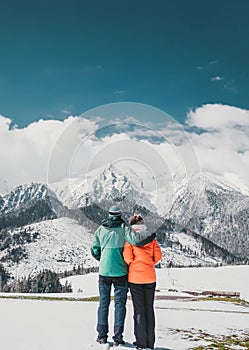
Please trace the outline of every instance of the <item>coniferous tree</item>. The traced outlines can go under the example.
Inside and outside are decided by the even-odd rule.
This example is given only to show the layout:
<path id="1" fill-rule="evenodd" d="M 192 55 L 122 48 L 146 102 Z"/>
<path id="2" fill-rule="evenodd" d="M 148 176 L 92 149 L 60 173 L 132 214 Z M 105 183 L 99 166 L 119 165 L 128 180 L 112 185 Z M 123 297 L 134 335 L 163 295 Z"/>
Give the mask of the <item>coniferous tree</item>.
<path id="1" fill-rule="evenodd" d="M 6 289 L 7 283 L 10 277 L 10 276 L 5 270 L 2 264 L 0 264 L 0 291 L 6 291 Z"/>

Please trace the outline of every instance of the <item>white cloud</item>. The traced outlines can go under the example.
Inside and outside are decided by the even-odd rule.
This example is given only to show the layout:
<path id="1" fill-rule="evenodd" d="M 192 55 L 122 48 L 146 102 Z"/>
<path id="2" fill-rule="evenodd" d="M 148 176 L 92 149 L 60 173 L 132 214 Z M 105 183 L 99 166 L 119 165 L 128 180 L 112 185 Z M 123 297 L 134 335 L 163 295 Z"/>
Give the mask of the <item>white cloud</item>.
<path id="1" fill-rule="evenodd" d="M 245 126 L 249 126 L 249 110 L 245 110 L 240 108 L 226 105 L 218 104 L 207 104 L 200 107 L 195 110 L 192 110 L 188 113 L 186 123 L 188 126 L 192 126 L 200 128 L 206 130 L 218 130 L 223 129 L 228 127 Z"/>
<path id="2" fill-rule="evenodd" d="M 66 106 L 62 109 L 62 113 L 66 115 L 67 115 L 67 116 L 72 114 L 72 110 L 73 106 L 71 105 L 67 106 Z"/>
<path id="3" fill-rule="evenodd" d="M 223 176 L 234 181 L 241 179 L 248 184 L 249 174 L 249 111 L 236 107 L 218 104 L 208 104 L 190 111 L 187 116 L 186 123 L 186 131 L 177 123 L 167 120 L 160 128 L 140 122 L 134 117 L 128 117 L 115 121 L 122 123 L 131 123 L 133 128 L 114 128 L 109 124 L 103 128 L 103 119 L 97 118 L 90 120 L 80 117 L 69 117 L 63 121 L 53 120 L 42 120 L 32 123 L 25 128 L 11 127 L 11 119 L 0 116 L 0 158 L 1 168 L 0 179 L 5 180 L 13 186 L 22 183 L 28 183 L 32 181 L 49 182 L 55 181 L 60 178 L 80 175 L 96 167 L 106 165 L 110 162 L 120 162 L 123 158 L 136 159 L 145 164 L 158 176 L 163 172 L 173 176 L 176 172 L 188 175 L 199 170 L 199 164 L 202 171 L 206 171 Z M 150 137 L 155 140 L 158 135 L 161 143 L 150 143 Z M 94 134 L 98 130 L 98 137 Z"/>
<path id="4" fill-rule="evenodd" d="M 213 60 L 215 61 L 211 61 L 207 64 L 211 65 L 214 65 L 218 63 L 220 61 L 217 60 Z"/>
<path id="5" fill-rule="evenodd" d="M 178 131 L 170 125 L 171 131 L 163 130 L 156 130 L 128 115 L 122 119 L 116 119 L 117 127 L 113 128 L 113 123 L 102 126 L 103 121 L 100 117 L 91 121 L 82 117 L 70 117 L 63 121 L 53 120 L 42 120 L 33 123 L 24 128 L 11 128 L 11 119 L 3 117 L 0 118 L 0 161 L 4 166 L 0 175 L 0 179 L 7 180 L 12 186 L 33 181 L 46 183 L 50 183 L 60 179 L 83 175 L 93 168 L 107 166 L 110 162 L 120 164 L 126 159 L 141 165 L 143 169 L 148 168 L 157 179 L 162 172 L 171 178 L 177 171 L 183 173 L 189 170 L 188 164 L 192 167 L 195 162 L 188 160 L 192 156 L 185 146 L 185 151 L 181 150 L 175 143 L 181 144 L 183 139 Z M 165 140 L 160 144 L 151 143 L 149 139 L 158 137 Z M 132 125 L 130 130 L 128 124 Z"/>
<path id="6" fill-rule="evenodd" d="M 238 91 L 236 87 L 234 85 L 234 80 L 231 80 L 227 82 L 224 84 L 224 87 L 225 89 L 230 91 L 234 93 L 238 93 Z"/>
<path id="7" fill-rule="evenodd" d="M 222 81 L 225 79 L 223 77 L 219 76 L 214 76 L 216 77 L 212 77 L 211 80 L 212 81 Z"/>
<path id="8" fill-rule="evenodd" d="M 195 67 L 199 70 L 204 70 L 211 69 L 211 67 L 219 63 L 219 61 L 217 60 L 212 60 L 214 61 L 209 61 L 209 62 L 203 65 L 199 65 Z"/>
<path id="9" fill-rule="evenodd" d="M 0 178 L 7 181 L 11 186 L 34 181 L 46 183 L 50 157 L 54 149 L 57 149 L 56 158 L 56 166 L 51 168 L 51 174 L 59 173 L 64 167 L 61 165 L 69 161 L 70 153 L 77 145 L 80 141 L 83 134 L 93 131 L 96 127 L 95 123 L 82 118 L 70 117 L 63 121 L 53 120 L 41 120 L 32 123 L 24 128 L 10 128 L 11 120 L 3 116 L 0 116 L 0 155 L 1 171 Z M 60 141 L 60 136 L 65 134 L 64 145 Z M 65 130 L 70 130 L 69 135 Z M 61 173 L 62 177 L 66 173 Z"/>
<path id="10" fill-rule="evenodd" d="M 240 178 L 245 183 L 249 184 L 249 111 L 240 108 L 218 104 L 209 104 L 198 108 L 194 111 L 190 111 L 188 115 L 187 124 L 192 127 L 189 133 L 196 151 L 198 155 L 202 171 L 207 171 L 232 179 Z M 195 131 L 195 127 L 202 129 L 201 133 Z"/>

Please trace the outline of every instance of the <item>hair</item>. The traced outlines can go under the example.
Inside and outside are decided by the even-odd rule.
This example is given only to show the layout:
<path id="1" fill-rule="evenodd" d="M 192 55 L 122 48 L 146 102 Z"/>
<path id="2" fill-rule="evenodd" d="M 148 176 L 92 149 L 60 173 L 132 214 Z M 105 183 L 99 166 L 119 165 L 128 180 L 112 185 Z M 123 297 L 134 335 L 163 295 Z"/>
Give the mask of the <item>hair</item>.
<path id="1" fill-rule="evenodd" d="M 142 216 L 140 214 L 136 214 L 136 215 L 131 216 L 129 220 L 130 225 L 140 224 L 144 224 L 144 220 Z"/>

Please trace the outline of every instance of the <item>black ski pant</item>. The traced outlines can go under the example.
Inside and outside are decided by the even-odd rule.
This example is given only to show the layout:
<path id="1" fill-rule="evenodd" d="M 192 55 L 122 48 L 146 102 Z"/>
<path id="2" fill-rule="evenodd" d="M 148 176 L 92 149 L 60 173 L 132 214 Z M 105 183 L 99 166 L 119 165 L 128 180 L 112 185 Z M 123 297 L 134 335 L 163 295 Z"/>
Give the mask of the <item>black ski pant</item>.
<path id="1" fill-rule="evenodd" d="M 145 348 L 147 347 L 153 349 L 155 341 L 155 326 L 154 303 L 154 299 L 156 283 L 142 284 L 129 283 L 130 290 L 132 298 L 133 305 L 134 311 L 134 333 L 136 340 L 136 344 L 138 347 Z"/>

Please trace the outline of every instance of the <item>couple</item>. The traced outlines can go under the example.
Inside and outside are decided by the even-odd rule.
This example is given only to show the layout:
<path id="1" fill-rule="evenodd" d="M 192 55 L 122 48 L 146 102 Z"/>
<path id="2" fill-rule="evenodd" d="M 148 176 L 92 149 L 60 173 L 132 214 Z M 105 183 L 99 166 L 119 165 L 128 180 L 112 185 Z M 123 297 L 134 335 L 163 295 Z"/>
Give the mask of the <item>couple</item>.
<path id="1" fill-rule="evenodd" d="M 114 345 L 125 344 L 123 339 L 124 323 L 126 312 L 126 304 L 128 288 L 128 281 L 134 309 L 134 333 L 136 339 L 134 343 L 137 349 L 154 349 L 155 337 L 155 321 L 153 303 L 156 284 L 156 277 L 154 265 L 158 263 L 162 258 L 162 254 L 155 238 L 155 234 L 148 232 L 141 215 L 134 215 L 129 219 L 130 226 L 127 226 L 121 216 L 121 211 L 119 207 L 114 206 L 109 209 L 109 216 L 102 221 L 102 225 L 96 230 L 91 250 L 93 257 L 100 261 L 99 270 L 99 289 L 100 299 L 98 311 L 97 331 L 98 333 L 97 341 L 102 344 L 107 343 L 108 331 L 108 318 L 111 290 L 112 284 L 114 287 L 114 302 L 115 306 L 114 323 Z"/>

